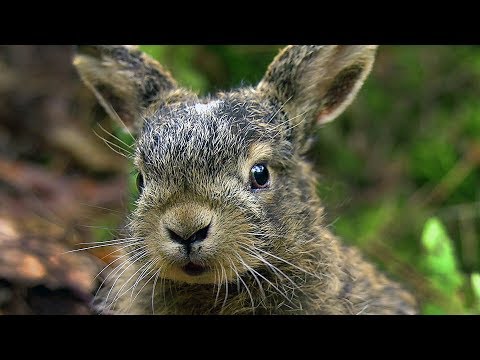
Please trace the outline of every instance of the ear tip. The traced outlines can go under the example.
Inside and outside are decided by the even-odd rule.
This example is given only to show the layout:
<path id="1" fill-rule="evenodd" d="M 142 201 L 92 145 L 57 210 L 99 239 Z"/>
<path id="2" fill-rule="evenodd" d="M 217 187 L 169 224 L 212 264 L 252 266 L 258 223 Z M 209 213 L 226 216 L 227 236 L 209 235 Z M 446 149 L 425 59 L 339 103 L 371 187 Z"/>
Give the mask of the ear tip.
<path id="1" fill-rule="evenodd" d="M 355 58 L 359 61 L 363 62 L 365 69 L 368 73 L 374 63 L 377 52 L 379 45 L 356 45 L 352 46 L 350 50 L 346 51 L 350 53 L 348 57 Z"/>
<path id="2" fill-rule="evenodd" d="M 87 45 L 81 44 L 83 45 L 73 45 L 74 54 L 85 55 L 99 59 L 104 54 L 109 54 L 116 51 L 121 50 L 126 50 L 129 52 L 134 52 L 139 50 L 138 45 Z"/>
<path id="3" fill-rule="evenodd" d="M 101 50 L 100 50 L 98 45 L 74 45 L 74 53 L 77 55 L 86 55 L 97 58 L 101 57 Z"/>
<path id="4" fill-rule="evenodd" d="M 361 54 L 374 55 L 376 52 L 379 46 L 377 45 L 350 45 L 352 46 L 347 46 L 347 50 L 348 48 L 350 49 L 345 51 L 349 52 L 353 54 Z"/>
<path id="5" fill-rule="evenodd" d="M 378 48 L 380 46 L 378 45 L 337 45 L 332 47 L 337 48 L 341 48 L 345 53 L 354 54 L 374 54 Z"/>
<path id="6" fill-rule="evenodd" d="M 379 45 L 365 45 L 365 47 L 367 51 L 368 52 L 373 55 L 375 55 L 379 47 Z"/>

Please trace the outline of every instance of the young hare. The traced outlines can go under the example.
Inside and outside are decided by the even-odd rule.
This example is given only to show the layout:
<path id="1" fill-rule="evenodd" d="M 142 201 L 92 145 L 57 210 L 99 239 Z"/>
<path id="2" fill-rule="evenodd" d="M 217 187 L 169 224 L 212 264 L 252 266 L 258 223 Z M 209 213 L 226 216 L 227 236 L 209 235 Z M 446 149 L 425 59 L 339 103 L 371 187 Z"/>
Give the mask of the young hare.
<path id="1" fill-rule="evenodd" d="M 133 46 L 82 46 L 77 48 L 74 63 L 82 78 L 112 117 L 120 118 L 136 135 L 134 163 L 138 171 L 137 183 L 140 194 L 128 224 L 129 239 L 124 248 L 122 262 L 112 275 L 115 281 L 103 290 L 101 311 L 109 313 L 153 314 L 412 314 L 418 310 L 412 296 L 365 261 L 356 249 L 343 245 L 324 225 L 322 208 L 316 193 L 315 176 L 306 156 L 313 139 L 314 126 L 333 120 L 351 103 L 372 68 L 376 46 L 288 46 L 280 52 L 256 87 L 245 87 L 204 98 L 178 86 L 173 77 L 155 61 Z"/>

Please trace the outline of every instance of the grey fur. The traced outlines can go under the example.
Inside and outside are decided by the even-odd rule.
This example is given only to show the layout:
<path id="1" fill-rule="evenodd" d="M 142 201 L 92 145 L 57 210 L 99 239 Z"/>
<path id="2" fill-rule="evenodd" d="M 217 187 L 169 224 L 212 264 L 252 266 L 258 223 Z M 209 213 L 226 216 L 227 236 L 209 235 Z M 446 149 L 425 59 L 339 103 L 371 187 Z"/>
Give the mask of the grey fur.
<path id="1" fill-rule="evenodd" d="M 132 49 L 103 46 L 84 50 L 76 57 L 75 63 L 82 77 L 107 108 L 111 105 L 125 109 L 130 125 L 136 123 L 137 137 L 134 163 L 145 179 L 145 187 L 129 220 L 128 232 L 135 240 L 125 247 L 130 253 L 111 275 L 112 280 L 101 295 L 103 311 L 117 313 L 200 314 L 408 314 L 417 312 L 414 298 L 397 283 L 390 280 L 362 258 L 356 249 L 344 245 L 323 225 L 323 209 L 316 194 L 315 174 L 304 155 L 310 144 L 313 125 L 333 120 L 350 104 L 370 71 L 374 60 L 375 46 L 290 46 L 282 50 L 270 66 L 264 78 L 256 88 L 243 88 L 203 99 L 177 86 L 171 76 L 154 61 Z M 261 190 L 251 189 L 250 168 L 259 163 L 266 165 L 270 173 L 270 187 Z M 186 239 L 198 230 L 208 227 L 207 239 L 187 247 L 170 239 L 169 230 Z M 181 267 L 190 262 L 209 270 L 200 275 L 188 275 Z M 145 73 L 156 88 L 145 98 Z M 118 69 L 128 69 L 128 76 L 117 75 Z M 115 99 L 115 104 L 106 103 L 109 98 Z"/>

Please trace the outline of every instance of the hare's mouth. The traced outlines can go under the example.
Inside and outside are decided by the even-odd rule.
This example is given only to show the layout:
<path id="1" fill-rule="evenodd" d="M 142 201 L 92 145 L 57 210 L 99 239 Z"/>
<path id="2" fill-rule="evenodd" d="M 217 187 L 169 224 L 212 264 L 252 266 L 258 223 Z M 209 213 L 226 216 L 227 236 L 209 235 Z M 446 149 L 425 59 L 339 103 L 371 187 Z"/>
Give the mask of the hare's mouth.
<path id="1" fill-rule="evenodd" d="M 184 282 L 192 284 L 209 284 L 215 281 L 214 273 L 211 267 L 207 266 L 204 264 L 200 264 L 194 261 L 187 261 L 189 262 L 178 263 L 168 268 L 168 269 L 163 275 L 164 277 L 175 281 Z"/>
<path id="2" fill-rule="evenodd" d="M 191 276 L 197 276 L 203 274 L 206 270 L 207 272 L 207 267 L 193 263 L 194 262 L 189 262 L 181 268 L 187 274 Z"/>

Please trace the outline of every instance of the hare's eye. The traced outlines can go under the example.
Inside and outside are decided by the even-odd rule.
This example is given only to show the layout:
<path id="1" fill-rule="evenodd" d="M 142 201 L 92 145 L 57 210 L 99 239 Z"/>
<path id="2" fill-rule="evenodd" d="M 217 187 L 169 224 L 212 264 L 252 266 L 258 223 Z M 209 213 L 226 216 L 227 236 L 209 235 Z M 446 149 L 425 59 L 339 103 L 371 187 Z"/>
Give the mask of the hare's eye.
<path id="1" fill-rule="evenodd" d="M 255 164 L 251 169 L 251 188 L 254 189 L 263 189 L 268 187 L 269 185 L 269 172 L 265 164 Z"/>
<path id="2" fill-rule="evenodd" d="M 138 173 L 136 179 L 136 185 L 139 192 L 140 194 L 143 190 L 144 186 L 144 179 L 142 174 L 140 173 Z"/>

